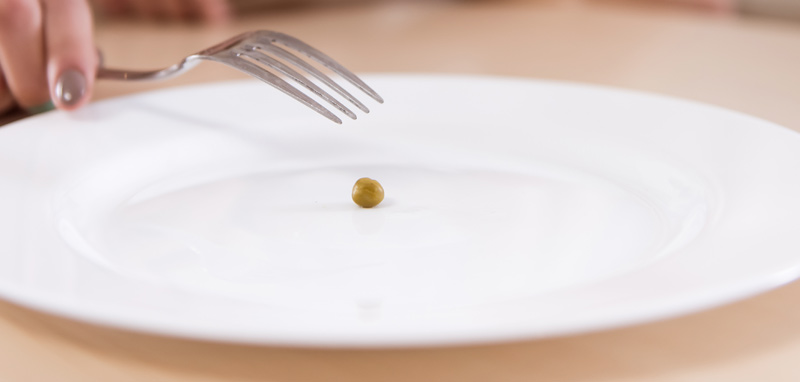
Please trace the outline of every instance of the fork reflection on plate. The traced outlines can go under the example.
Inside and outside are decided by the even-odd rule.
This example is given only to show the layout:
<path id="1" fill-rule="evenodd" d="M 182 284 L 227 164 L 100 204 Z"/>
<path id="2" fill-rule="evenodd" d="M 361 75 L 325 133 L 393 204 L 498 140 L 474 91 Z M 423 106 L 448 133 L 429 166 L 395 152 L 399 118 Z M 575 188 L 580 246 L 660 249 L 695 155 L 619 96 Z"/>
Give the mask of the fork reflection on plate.
<path id="1" fill-rule="evenodd" d="M 266 68 L 269 68 L 289 78 L 318 96 L 352 119 L 357 119 L 356 114 L 310 79 L 309 75 L 336 92 L 362 111 L 368 113 L 369 109 L 360 101 L 323 72 L 302 58 L 298 54 L 308 57 L 345 79 L 379 103 L 383 103 L 383 98 L 349 70 L 322 52 L 294 37 L 278 32 L 262 30 L 242 33 L 218 44 L 186 57 L 176 64 L 160 70 L 140 71 L 107 68 L 102 66 L 98 69 L 97 79 L 132 80 L 146 80 L 170 78 L 182 74 L 193 67 L 202 60 L 215 61 L 232 67 L 273 86 L 336 123 L 341 124 L 341 119 L 308 95 Z M 308 74 L 303 75 L 300 70 Z"/>

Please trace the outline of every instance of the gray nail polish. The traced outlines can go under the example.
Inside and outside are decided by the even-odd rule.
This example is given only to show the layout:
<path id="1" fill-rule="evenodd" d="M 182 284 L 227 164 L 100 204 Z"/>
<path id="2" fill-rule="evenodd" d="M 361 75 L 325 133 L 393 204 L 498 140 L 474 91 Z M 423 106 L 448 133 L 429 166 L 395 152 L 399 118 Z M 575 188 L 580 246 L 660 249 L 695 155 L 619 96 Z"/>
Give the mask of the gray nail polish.
<path id="1" fill-rule="evenodd" d="M 60 102 L 65 105 L 70 106 L 79 102 L 85 93 L 86 89 L 86 79 L 82 73 L 73 69 L 69 69 L 62 72 L 55 85 L 55 95 Z"/>

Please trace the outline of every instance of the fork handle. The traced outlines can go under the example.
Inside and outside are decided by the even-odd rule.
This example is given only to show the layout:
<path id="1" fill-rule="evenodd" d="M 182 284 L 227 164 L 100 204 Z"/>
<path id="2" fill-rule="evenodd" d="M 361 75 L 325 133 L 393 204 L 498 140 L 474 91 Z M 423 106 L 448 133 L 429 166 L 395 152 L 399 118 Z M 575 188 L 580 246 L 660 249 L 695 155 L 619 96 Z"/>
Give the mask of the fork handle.
<path id="1" fill-rule="evenodd" d="M 167 79 L 179 75 L 192 68 L 197 63 L 184 61 L 164 69 L 148 71 L 138 71 L 123 69 L 119 69 L 109 68 L 102 66 L 97 69 L 96 79 L 125 80 L 137 81 L 140 80 L 158 80 Z"/>
<path id="2" fill-rule="evenodd" d="M 155 79 L 159 77 L 158 72 L 160 71 L 152 71 L 148 72 L 119 69 L 100 67 L 97 72 L 96 77 L 98 79 L 125 80 L 144 80 Z"/>

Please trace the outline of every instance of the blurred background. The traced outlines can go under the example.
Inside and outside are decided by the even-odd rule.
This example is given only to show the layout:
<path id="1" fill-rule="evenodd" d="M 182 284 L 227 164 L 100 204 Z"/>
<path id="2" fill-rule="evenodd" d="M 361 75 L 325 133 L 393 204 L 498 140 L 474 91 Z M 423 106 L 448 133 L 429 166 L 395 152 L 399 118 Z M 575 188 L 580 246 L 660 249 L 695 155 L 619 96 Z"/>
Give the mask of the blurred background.
<path id="1" fill-rule="evenodd" d="M 273 1 L 241 0 L 94 0 L 96 44 L 107 66 L 137 69 L 159 69 L 238 33 L 255 29 L 269 29 L 291 34 L 324 51 L 357 73 L 389 72 L 448 73 L 517 77 L 586 83 L 646 91 L 700 101 L 757 116 L 800 132 L 800 75 L 800 0 L 362 0 Z M 133 333 L 58 318 L 0 300 L 0 380 L 7 381 L 451 381 L 646 382 L 700 381 L 707 382 L 800 381 L 797 361 L 800 357 L 800 283 L 792 283 L 754 298 L 689 316 L 627 328 L 539 341 L 456 348 L 343 351 L 254 347 L 208 343 Z M 178 78 L 157 82 L 98 81 L 94 94 L 96 100 L 176 86 L 248 77 L 216 63 L 204 63 Z"/>
<path id="2" fill-rule="evenodd" d="M 98 4 L 97 44 L 110 67 L 153 68 L 168 66 L 185 55 L 218 42 L 233 34 L 254 29 L 270 29 L 292 34 L 325 51 L 356 72 L 433 72 L 519 76 L 593 83 L 657 92 L 707 102 L 758 115 L 785 124 L 799 121 L 792 111 L 800 93 L 800 76 L 779 75 L 793 71 L 800 61 L 800 30 L 798 0 L 582 0 L 304 0 L 231 0 L 229 18 L 206 20 L 193 17 L 176 19 L 160 16 L 153 10 L 102 13 Z M 181 77 L 166 82 L 121 84 L 104 81 L 98 82 L 95 98 L 99 99 L 166 86 L 241 78 L 245 76 L 214 64 L 204 64 Z M 752 91 L 771 100 L 753 106 Z M 115 2 L 111 0 L 94 0 L 99 3 Z"/>

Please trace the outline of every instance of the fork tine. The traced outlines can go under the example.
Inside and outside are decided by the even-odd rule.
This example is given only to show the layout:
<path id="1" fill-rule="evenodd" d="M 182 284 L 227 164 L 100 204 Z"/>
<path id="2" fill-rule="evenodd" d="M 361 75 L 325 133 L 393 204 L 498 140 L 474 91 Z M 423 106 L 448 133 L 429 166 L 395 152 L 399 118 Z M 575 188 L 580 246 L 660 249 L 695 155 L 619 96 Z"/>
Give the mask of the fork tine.
<path id="1" fill-rule="evenodd" d="M 262 31 L 252 36 L 258 41 L 264 43 L 270 43 L 277 42 L 291 49 L 304 54 L 318 62 L 344 78 L 367 94 L 379 103 L 383 103 L 383 98 L 367 85 L 354 74 L 343 66 L 325 54 L 298 39 L 280 32 Z"/>
<path id="2" fill-rule="evenodd" d="M 266 70 L 251 62 L 237 57 L 235 53 L 231 52 L 225 56 L 215 55 L 207 58 L 229 66 L 256 78 L 274 87 L 302 103 L 334 122 L 338 124 L 342 124 L 341 119 L 317 102 L 282 79 L 278 76 Z"/>
<path id="3" fill-rule="evenodd" d="M 353 119 L 358 118 L 355 114 L 333 97 L 318 86 L 293 69 L 281 62 L 272 58 L 254 47 L 246 47 L 240 55 L 251 58 L 259 62 L 284 74 L 313 92 L 347 115 L 349 117 Z"/>
<path id="4" fill-rule="evenodd" d="M 328 76 L 307 62 L 281 47 L 271 44 L 259 44 L 258 48 L 271 54 L 302 69 L 327 85 L 333 89 L 338 93 L 365 113 L 369 113 L 369 109 L 361 102 L 346 90 Z"/>

